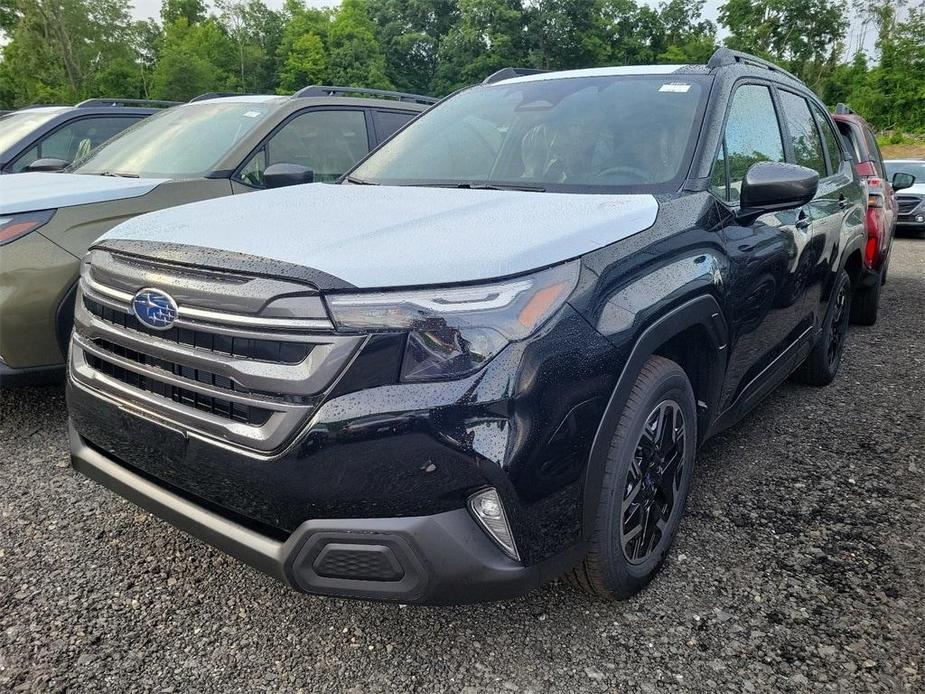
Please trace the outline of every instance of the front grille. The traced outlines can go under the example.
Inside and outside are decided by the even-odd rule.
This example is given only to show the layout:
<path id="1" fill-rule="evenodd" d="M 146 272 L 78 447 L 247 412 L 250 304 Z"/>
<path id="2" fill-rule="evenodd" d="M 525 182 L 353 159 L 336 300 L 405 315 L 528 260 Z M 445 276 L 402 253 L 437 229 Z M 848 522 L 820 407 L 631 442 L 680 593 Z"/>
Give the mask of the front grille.
<path id="1" fill-rule="evenodd" d="M 128 412 L 145 411 L 191 434 L 212 438 L 258 455 L 272 455 L 290 442 L 321 402 L 366 338 L 335 334 L 318 295 L 305 286 L 282 280 L 222 283 L 220 277 L 210 284 L 208 274 L 184 285 L 177 324 L 167 331 L 155 331 L 139 322 L 131 310 L 133 293 L 151 284 L 154 276 L 171 288 L 181 285 L 181 273 L 167 263 L 146 266 L 148 274 L 129 284 L 138 267 L 107 251 L 103 262 L 94 267 L 94 258 L 105 251 L 93 250 L 79 286 L 70 361 L 71 379 L 77 384 L 128 407 Z M 238 312 L 229 312 L 220 300 L 225 295 Z M 274 306 L 267 317 L 260 315 L 263 306 Z M 247 293 L 229 297 L 228 291 Z M 290 312 L 281 318 L 280 307 Z"/>
<path id="2" fill-rule="evenodd" d="M 83 302 L 90 312 L 105 321 L 114 325 L 178 344 L 183 344 L 200 349 L 263 361 L 293 364 L 303 361 L 311 351 L 312 345 L 302 342 L 290 342 L 234 336 L 185 328 L 175 327 L 165 331 L 154 330 L 142 324 L 134 314 L 114 309 L 85 296 Z"/>
<path id="3" fill-rule="evenodd" d="M 271 410 L 229 401 L 217 397 L 205 395 L 161 381 L 155 377 L 151 377 L 131 371 L 91 354 L 87 354 L 85 358 L 90 367 L 127 385 L 222 418 L 247 424 L 253 426 L 262 426 L 267 422 L 272 414 Z"/>
<path id="4" fill-rule="evenodd" d="M 899 214 L 909 214 L 918 207 L 922 200 L 922 198 L 911 196 L 898 196 L 897 199 Z"/>
<path id="5" fill-rule="evenodd" d="M 204 384 L 231 391 L 246 393 L 254 393 L 242 387 L 229 378 L 212 373 L 206 370 L 184 365 L 147 354 L 116 344 L 104 339 L 93 341 L 96 346 L 114 355 L 134 362 L 138 364 L 161 370 L 178 377 Z"/>

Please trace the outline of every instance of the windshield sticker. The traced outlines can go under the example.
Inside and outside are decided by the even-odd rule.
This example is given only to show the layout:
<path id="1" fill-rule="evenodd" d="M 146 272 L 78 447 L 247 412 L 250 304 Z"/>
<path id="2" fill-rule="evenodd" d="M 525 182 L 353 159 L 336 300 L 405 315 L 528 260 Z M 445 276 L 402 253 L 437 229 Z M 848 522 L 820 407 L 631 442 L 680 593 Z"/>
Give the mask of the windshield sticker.
<path id="1" fill-rule="evenodd" d="M 689 91 L 691 84 L 675 83 L 670 83 L 666 84 L 663 84 L 658 91 L 662 92 L 685 93 Z"/>

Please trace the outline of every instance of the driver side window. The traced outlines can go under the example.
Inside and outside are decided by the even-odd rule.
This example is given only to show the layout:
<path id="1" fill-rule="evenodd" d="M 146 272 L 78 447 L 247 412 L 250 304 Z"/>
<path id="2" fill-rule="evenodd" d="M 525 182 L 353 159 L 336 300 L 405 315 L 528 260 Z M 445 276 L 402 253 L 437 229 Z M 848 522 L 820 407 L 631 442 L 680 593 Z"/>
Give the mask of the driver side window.
<path id="1" fill-rule="evenodd" d="M 313 170 L 315 182 L 332 182 L 339 178 L 369 151 L 365 114 L 362 110 L 322 110 L 308 112 L 297 116 L 288 122 L 267 141 L 240 170 L 238 178 L 249 185 L 263 187 L 263 171 L 271 165 L 279 163 L 299 164 Z"/>
<path id="2" fill-rule="evenodd" d="M 767 86 L 747 84 L 736 88 L 725 127 L 724 138 L 712 171 L 710 189 L 719 198 L 733 204 L 738 204 L 742 182 L 749 167 L 758 162 L 765 161 L 784 162 L 783 140 L 770 91 Z"/>

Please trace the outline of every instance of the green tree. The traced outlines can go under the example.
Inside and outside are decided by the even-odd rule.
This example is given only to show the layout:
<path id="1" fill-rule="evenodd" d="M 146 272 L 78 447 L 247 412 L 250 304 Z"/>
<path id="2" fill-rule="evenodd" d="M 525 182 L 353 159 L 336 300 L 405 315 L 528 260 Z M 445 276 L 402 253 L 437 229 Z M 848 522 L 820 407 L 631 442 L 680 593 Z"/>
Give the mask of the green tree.
<path id="1" fill-rule="evenodd" d="M 202 0 L 162 0 L 160 16 L 164 25 L 171 24 L 182 18 L 185 19 L 188 25 L 193 25 L 201 22 L 205 20 L 207 15 L 206 3 Z"/>
<path id="2" fill-rule="evenodd" d="M 234 44 L 219 22 L 211 17 L 198 24 L 191 25 L 182 17 L 165 26 L 165 32 L 158 60 L 152 78 L 151 91 L 153 98 L 187 100 L 199 94 L 210 91 L 237 91 L 240 87 L 235 48 Z"/>
<path id="3" fill-rule="evenodd" d="M 290 48 L 280 74 L 279 86 L 281 91 L 285 93 L 290 93 L 310 84 L 315 84 L 325 80 L 327 65 L 327 58 L 321 38 L 315 33 L 306 33 L 295 38 L 290 44 Z"/>
<path id="4" fill-rule="evenodd" d="M 846 0 L 727 0 L 720 8 L 719 19 L 729 30 L 730 34 L 726 41 L 728 46 L 765 56 L 784 63 L 812 87 L 820 88 L 827 72 L 834 68 L 841 53 L 848 25 L 849 8 Z"/>
<path id="5" fill-rule="evenodd" d="M 478 82 L 491 73 L 506 66 L 524 65 L 528 59 L 528 46 L 526 30 L 527 16 L 524 8 L 519 0 L 459 0 L 459 18 L 440 45 L 437 68 L 434 79 L 433 90 L 437 93 L 444 94 L 460 87 Z"/>
<path id="6" fill-rule="evenodd" d="M 55 101 L 73 101 L 93 94 L 96 90 L 96 80 L 116 61 L 132 60 L 132 24 L 126 3 L 122 0 L 18 0 L 12 4 L 5 5 L 0 17 L 10 41 L 3 47 L 3 59 L 0 65 L 0 81 L 8 100 L 17 104 L 48 100 Z"/>
<path id="7" fill-rule="evenodd" d="M 367 11 L 365 0 L 343 0 L 331 24 L 328 37 L 327 77 L 330 82 L 335 84 L 376 88 L 388 88 L 392 86 L 385 73 L 386 66 L 385 58 L 375 32 L 375 27 Z"/>
<path id="8" fill-rule="evenodd" d="M 386 58 L 386 76 L 397 88 L 410 92 L 426 93 L 430 91 L 436 70 L 440 45 L 459 17 L 457 0 L 377 0 L 367 5 L 367 10 L 376 27 L 377 36 Z"/>

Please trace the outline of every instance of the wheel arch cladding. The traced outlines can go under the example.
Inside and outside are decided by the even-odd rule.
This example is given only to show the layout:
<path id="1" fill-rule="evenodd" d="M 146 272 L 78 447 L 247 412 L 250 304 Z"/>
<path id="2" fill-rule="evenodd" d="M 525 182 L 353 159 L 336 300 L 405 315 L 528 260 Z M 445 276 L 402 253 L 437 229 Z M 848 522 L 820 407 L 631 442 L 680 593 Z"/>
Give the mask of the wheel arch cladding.
<path id="1" fill-rule="evenodd" d="M 677 361 L 687 374 L 692 386 L 698 406 L 698 437 L 702 438 L 709 428 L 709 423 L 716 417 L 726 360 L 728 333 L 722 310 L 713 294 L 704 294 L 691 299 L 663 314 L 649 323 L 636 340 L 624 365 L 597 429 L 585 474 L 583 497 L 582 533 L 586 540 L 593 529 L 598 507 L 607 454 L 626 401 L 639 373 L 647 359 L 654 354 Z"/>

